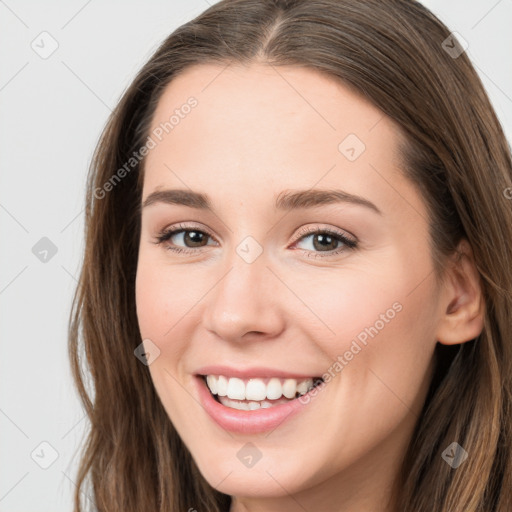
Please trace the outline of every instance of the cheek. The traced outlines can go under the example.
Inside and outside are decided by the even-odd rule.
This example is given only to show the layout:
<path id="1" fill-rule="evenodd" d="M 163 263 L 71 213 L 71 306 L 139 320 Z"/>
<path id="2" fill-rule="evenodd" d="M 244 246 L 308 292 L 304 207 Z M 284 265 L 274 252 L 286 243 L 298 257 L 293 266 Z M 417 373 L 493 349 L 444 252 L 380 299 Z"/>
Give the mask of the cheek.
<path id="1" fill-rule="evenodd" d="M 171 305 L 168 301 L 171 294 L 167 293 L 164 299 L 163 292 L 166 287 L 162 280 L 158 278 L 158 273 L 149 265 L 139 259 L 136 280 L 136 305 L 138 322 L 142 338 L 158 338 L 170 327 L 167 314 Z"/>
<path id="2" fill-rule="evenodd" d="M 152 362 L 149 368 L 156 389 L 162 399 L 162 393 L 168 393 L 173 387 L 174 381 L 164 382 L 168 376 L 165 369 L 175 375 L 176 367 L 186 349 L 186 336 L 177 335 L 181 324 L 176 322 L 186 314 L 179 292 L 180 284 L 169 280 L 162 268 L 140 257 L 138 266 L 135 286 L 137 317 L 140 333 L 142 340 L 149 340 L 157 346 L 160 352 L 159 357 Z M 173 403 L 163 399 L 163 403 Z"/>
<path id="3" fill-rule="evenodd" d="M 376 327 L 379 332 L 383 332 L 402 312 L 405 300 L 402 284 L 397 282 L 389 271 L 380 275 L 376 273 L 364 273 L 356 269 L 345 268 L 330 270 L 323 275 L 317 275 L 313 281 L 311 273 L 294 279 L 294 289 L 306 305 L 316 315 L 308 315 L 311 340 L 320 340 L 326 352 L 331 356 L 337 355 L 342 351 L 348 349 L 351 341 L 357 337 L 363 344 L 369 337 L 368 330 L 375 331 L 372 327 Z"/>
<path id="4" fill-rule="evenodd" d="M 153 384 L 162 404 L 176 428 L 186 423 L 184 403 L 193 408 L 197 405 L 193 400 L 190 404 L 190 397 L 178 381 L 182 380 L 182 368 L 180 364 L 187 349 L 190 333 L 185 332 L 189 326 L 194 324 L 194 310 L 186 296 L 196 296 L 195 300 L 201 296 L 186 286 L 188 281 L 185 272 L 171 271 L 142 250 L 139 257 L 135 288 L 137 316 L 142 340 L 149 339 L 160 349 L 160 355 L 148 366 Z M 182 438 L 184 433 L 180 431 Z"/>
<path id="5" fill-rule="evenodd" d="M 367 424 L 368 436 L 375 436 L 368 422 L 368 415 L 373 411 L 379 411 L 383 430 L 390 432 L 409 410 L 417 417 L 420 413 L 429 379 L 435 346 L 435 309 L 433 305 L 434 289 L 426 283 L 412 294 L 407 282 L 404 286 L 392 288 L 387 294 L 375 294 L 366 300 L 363 293 L 352 297 L 352 301 L 346 301 L 343 313 L 339 313 L 337 327 L 339 334 L 337 346 L 329 348 L 332 362 L 328 372 L 332 377 L 334 387 L 340 395 L 339 404 L 351 403 L 349 414 L 359 417 L 358 425 Z"/>
<path id="6" fill-rule="evenodd" d="M 355 269 L 347 268 L 315 281 L 313 286 L 310 277 L 304 276 L 302 280 L 295 280 L 297 293 L 307 298 L 307 304 L 317 315 L 309 324 L 309 338 L 316 341 L 331 364 L 325 371 L 336 376 L 347 367 L 357 380 L 370 369 L 379 370 L 394 387 L 407 389 L 408 383 L 418 388 L 425 375 L 435 347 L 436 303 L 436 292 L 432 275 L 425 280 L 428 267 L 393 264 L 390 259 L 382 262 L 380 269 L 364 273 Z"/>
<path id="7" fill-rule="evenodd" d="M 147 257 L 141 254 L 137 271 L 136 282 L 136 300 L 137 316 L 142 337 L 153 338 L 163 340 L 167 338 L 190 323 L 190 319 L 195 315 L 195 305 L 204 293 L 200 282 L 191 278 L 191 273 L 177 268 L 170 269 L 155 258 Z M 186 315 L 187 323 L 181 322 Z"/>

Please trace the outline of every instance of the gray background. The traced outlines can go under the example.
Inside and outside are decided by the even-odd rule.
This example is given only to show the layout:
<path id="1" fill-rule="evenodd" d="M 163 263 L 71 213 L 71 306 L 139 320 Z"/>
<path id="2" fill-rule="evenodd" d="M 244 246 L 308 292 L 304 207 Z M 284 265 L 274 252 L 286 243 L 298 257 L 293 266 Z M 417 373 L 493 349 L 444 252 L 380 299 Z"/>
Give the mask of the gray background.
<path id="1" fill-rule="evenodd" d="M 68 367 L 66 334 L 72 296 L 82 257 L 83 208 L 85 179 L 92 152 L 109 113 L 139 68 L 169 33 L 207 8 L 207 0 L 152 0 L 148 2 L 124 2 L 112 0 L 34 1 L 0 0 L 0 225 L 2 232 L 0 279 L 0 512 L 71 511 L 77 451 L 87 423 L 75 392 Z M 433 0 L 423 2 L 469 44 L 468 53 L 476 66 L 510 140 L 512 136 L 512 0 L 449 1 Z M 49 56 L 45 55 L 56 43 L 59 47 Z"/>

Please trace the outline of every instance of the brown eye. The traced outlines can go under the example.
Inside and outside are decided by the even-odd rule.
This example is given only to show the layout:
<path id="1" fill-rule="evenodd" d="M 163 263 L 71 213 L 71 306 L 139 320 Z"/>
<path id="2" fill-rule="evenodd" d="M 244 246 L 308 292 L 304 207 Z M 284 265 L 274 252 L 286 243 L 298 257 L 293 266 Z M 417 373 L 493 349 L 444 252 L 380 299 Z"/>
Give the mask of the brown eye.
<path id="1" fill-rule="evenodd" d="M 178 235 L 183 234 L 182 238 L 177 240 L 182 240 L 183 244 L 188 247 L 200 247 L 206 245 L 205 240 L 206 242 L 209 235 L 203 232 L 196 230 L 176 230 L 168 233 L 166 237 L 166 241 L 170 240 Z"/>
<path id="2" fill-rule="evenodd" d="M 294 245 L 296 245 L 307 239 L 312 239 L 312 244 L 310 243 L 308 248 L 304 249 L 307 253 L 312 254 L 316 257 L 323 257 L 324 255 L 318 253 L 326 253 L 325 256 L 335 255 L 347 250 L 353 249 L 357 247 L 357 240 L 350 238 L 343 232 L 330 229 L 314 229 L 308 228 L 300 232 L 301 236 Z"/>
<path id="3" fill-rule="evenodd" d="M 177 252 L 194 252 L 194 249 L 199 249 L 208 245 L 208 238 L 212 238 L 210 234 L 204 231 L 188 226 L 179 225 L 175 228 L 167 229 L 158 234 L 156 244 L 162 244 L 170 242 L 166 248 L 166 249 Z"/>

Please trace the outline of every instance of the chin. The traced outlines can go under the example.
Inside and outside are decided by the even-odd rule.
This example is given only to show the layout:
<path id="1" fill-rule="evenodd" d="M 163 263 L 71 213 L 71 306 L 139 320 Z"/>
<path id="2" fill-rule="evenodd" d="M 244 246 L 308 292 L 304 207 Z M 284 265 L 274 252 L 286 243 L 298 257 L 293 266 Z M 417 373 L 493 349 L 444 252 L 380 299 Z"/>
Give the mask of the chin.
<path id="1" fill-rule="evenodd" d="M 306 480 L 307 475 L 303 474 L 304 465 L 294 458 L 290 467 L 283 465 L 283 461 L 268 457 L 264 460 L 264 456 L 251 467 L 245 467 L 236 456 L 236 451 L 234 457 L 229 455 L 220 456 L 214 453 L 205 460 L 195 460 L 201 474 L 212 487 L 225 494 L 243 497 L 279 497 L 298 492 L 307 485 Z"/>

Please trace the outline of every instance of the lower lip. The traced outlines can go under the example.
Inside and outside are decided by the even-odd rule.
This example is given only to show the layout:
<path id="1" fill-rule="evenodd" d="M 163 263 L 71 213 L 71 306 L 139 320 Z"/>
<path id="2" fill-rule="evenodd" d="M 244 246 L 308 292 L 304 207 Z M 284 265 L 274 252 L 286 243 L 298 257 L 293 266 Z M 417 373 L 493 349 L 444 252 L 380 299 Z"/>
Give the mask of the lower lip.
<path id="1" fill-rule="evenodd" d="M 240 410 L 224 406 L 213 397 L 202 377 L 196 377 L 201 404 L 212 419 L 221 427 L 225 430 L 232 432 L 246 434 L 252 434 L 272 431 L 299 412 L 306 406 L 297 399 L 271 407 L 249 411 Z"/>

